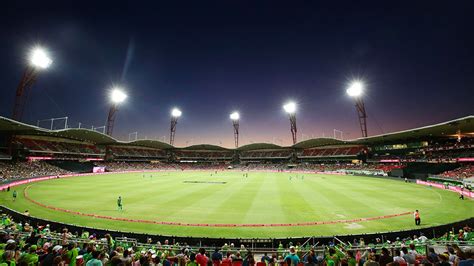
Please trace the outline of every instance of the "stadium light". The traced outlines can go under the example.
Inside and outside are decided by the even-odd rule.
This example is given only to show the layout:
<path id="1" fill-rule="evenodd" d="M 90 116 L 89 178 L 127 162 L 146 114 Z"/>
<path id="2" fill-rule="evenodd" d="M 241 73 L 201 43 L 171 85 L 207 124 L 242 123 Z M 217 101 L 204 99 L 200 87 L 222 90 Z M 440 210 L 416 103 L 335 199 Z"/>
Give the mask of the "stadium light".
<path id="1" fill-rule="evenodd" d="M 31 65 L 36 68 L 43 69 L 45 69 L 49 67 L 52 63 L 52 59 L 49 57 L 47 52 L 41 47 L 34 47 L 31 51 L 29 60 Z"/>
<path id="2" fill-rule="evenodd" d="M 364 85 L 362 81 L 358 80 L 353 80 L 355 81 L 352 81 L 346 91 L 347 94 L 352 97 L 360 97 L 363 93 L 364 89 Z"/>
<path id="3" fill-rule="evenodd" d="M 177 108 L 173 108 L 171 112 L 171 116 L 170 135 L 170 145 L 173 145 L 174 143 L 175 135 L 176 131 L 176 127 L 178 119 L 182 114 L 181 110 L 180 110 Z"/>
<path id="4" fill-rule="evenodd" d="M 236 121 L 234 120 L 239 120 L 240 118 L 240 116 L 238 112 L 234 112 L 230 114 L 230 119 Z"/>
<path id="5" fill-rule="evenodd" d="M 178 108 L 173 108 L 171 112 L 171 116 L 174 117 L 179 117 L 183 114 L 182 113 Z"/>
<path id="6" fill-rule="evenodd" d="M 288 112 L 290 123 L 290 129 L 292 136 L 293 145 L 296 144 L 297 140 L 297 135 L 296 118 L 296 114 L 297 106 L 295 102 L 291 102 L 291 101 L 283 105 L 283 110 L 284 109 L 287 114 Z"/>
<path id="7" fill-rule="evenodd" d="M 296 112 L 296 103 L 292 102 L 287 102 L 289 103 L 286 103 L 283 107 L 286 113 L 287 112 L 288 114 L 292 114 Z"/>
<path id="8" fill-rule="evenodd" d="M 119 104 L 123 102 L 127 97 L 127 96 L 123 91 L 122 89 L 118 87 L 114 87 L 111 92 L 110 96 L 111 102 L 115 104 Z"/>
<path id="9" fill-rule="evenodd" d="M 22 78 L 19 83 L 16 90 L 14 106 L 12 116 L 13 120 L 21 121 L 26 104 L 31 88 L 36 80 L 39 71 L 46 69 L 51 65 L 53 61 L 49 56 L 45 49 L 38 46 L 31 49 L 27 56 L 28 63 L 24 72 Z"/>
<path id="10" fill-rule="evenodd" d="M 366 138 L 368 136 L 367 127 L 367 116 L 364 102 L 361 96 L 364 92 L 365 88 L 364 82 L 360 80 L 355 80 L 351 81 L 347 89 L 346 88 L 346 93 L 351 97 L 355 99 L 355 104 L 358 115 L 359 123 L 362 134 L 363 135 L 361 136 Z"/>
<path id="11" fill-rule="evenodd" d="M 117 110 L 119 105 L 124 102 L 127 97 L 127 96 L 121 87 L 113 87 L 110 93 L 109 97 L 112 104 L 109 110 L 107 121 L 107 135 L 112 136 L 115 119 Z"/>
<path id="12" fill-rule="evenodd" d="M 230 119 L 232 120 L 234 132 L 234 139 L 235 147 L 238 148 L 239 142 L 239 122 L 240 116 L 238 112 L 235 111 L 230 114 Z"/>

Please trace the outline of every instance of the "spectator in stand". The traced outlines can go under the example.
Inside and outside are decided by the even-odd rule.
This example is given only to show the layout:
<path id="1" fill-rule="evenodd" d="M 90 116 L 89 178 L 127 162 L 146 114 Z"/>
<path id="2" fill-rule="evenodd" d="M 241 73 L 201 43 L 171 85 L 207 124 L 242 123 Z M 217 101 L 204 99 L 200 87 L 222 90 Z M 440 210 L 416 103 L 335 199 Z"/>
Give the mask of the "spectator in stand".
<path id="1" fill-rule="evenodd" d="M 347 265 L 350 266 L 356 266 L 357 262 L 355 258 L 354 254 L 352 250 L 347 250 L 346 253 L 346 257 Z"/>
<path id="2" fill-rule="evenodd" d="M 401 255 L 407 264 L 415 264 L 416 262 L 415 255 L 409 253 L 407 248 L 406 247 L 402 247 L 402 251 Z"/>
<path id="3" fill-rule="evenodd" d="M 268 264 L 269 263 L 271 259 L 267 254 L 267 252 L 264 252 L 264 254 L 261 259 L 261 262 L 264 262 Z"/>
<path id="4" fill-rule="evenodd" d="M 379 264 L 376 260 L 376 258 L 375 253 L 373 253 L 371 252 L 368 257 L 367 261 L 362 265 L 365 266 L 379 266 Z"/>
<path id="5" fill-rule="evenodd" d="M 220 253 L 218 248 L 216 247 L 214 251 L 211 256 L 211 257 L 213 264 L 213 265 L 217 266 L 220 265 L 220 264 L 222 260 L 222 254 Z"/>
<path id="6" fill-rule="evenodd" d="M 438 254 L 436 254 L 434 248 L 430 247 L 429 250 L 427 257 L 427 258 L 430 263 L 435 264 L 439 262 L 438 258 Z"/>
<path id="7" fill-rule="evenodd" d="M 243 259 L 243 264 L 241 265 L 246 266 L 254 266 L 255 264 L 255 260 L 253 255 L 251 251 L 249 250 L 244 260 Z"/>
<path id="8" fill-rule="evenodd" d="M 308 254 L 308 256 L 306 258 L 305 266 L 316 266 L 316 259 L 314 255 L 310 254 Z M 355 264 L 353 265 L 348 265 L 351 266 L 355 266 Z"/>
<path id="9" fill-rule="evenodd" d="M 31 245 L 29 248 L 29 252 L 27 253 L 22 254 L 19 259 L 19 264 L 28 265 L 36 265 L 38 262 L 39 258 L 37 254 L 36 253 L 37 249 L 37 245 Z"/>
<path id="10" fill-rule="evenodd" d="M 474 247 L 471 246 L 465 253 L 465 259 L 459 262 L 458 266 L 473 266 L 474 264 Z"/>
<path id="11" fill-rule="evenodd" d="M 101 252 L 96 250 L 92 252 L 92 260 L 91 258 L 88 262 L 87 260 L 86 266 L 101 266 L 103 265 L 101 260 L 99 260 L 99 259 Z"/>
<path id="12" fill-rule="evenodd" d="M 413 243 L 412 242 L 409 246 L 410 250 L 409 249 L 409 254 L 415 257 L 415 259 L 418 255 L 418 254 L 416 250 L 415 244 Z M 415 236 L 414 240 L 418 239 Z"/>
<path id="13" fill-rule="evenodd" d="M 200 248 L 199 251 L 199 252 L 196 256 L 196 262 L 201 266 L 207 266 L 208 261 L 208 257 L 205 255 L 205 251 L 206 252 L 204 248 Z"/>
<path id="14" fill-rule="evenodd" d="M 78 251 L 76 247 L 76 243 L 73 242 L 68 245 L 68 252 L 66 253 L 67 261 L 69 262 L 69 266 L 76 266 L 77 257 L 78 255 Z"/>
<path id="15" fill-rule="evenodd" d="M 290 246 L 289 253 L 285 258 L 284 260 L 287 261 L 287 259 L 289 259 L 291 260 L 291 264 L 294 266 L 298 265 L 298 264 L 300 261 L 299 257 L 296 255 L 296 251 L 294 246 Z"/>
<path id="16" fill-rule="evenodd" d="M 445 253 L 442 253 L 438 255 L 439 261 L 438 266 L 451 266 L 451 264 L 449 262 L 449 255 Z"/>
<path id="17" fill-rule="evenodd" d="M 223 258 L 222 263 L 232 263 L 232 259 L 231 257 L 232 253 L 229 251 L 227 251 L 226 256 L 227 257 Z"/>
<path id="18" fill-rule="evenodd" d="M 239 251 L 238 250 L 235 254 L 235 255 L 232 256 L 232 262 L 242 262 L 243 260 Z"/>
<path id="19" fill-rule="evenodd" d="M 387 248 L 383 247 L 381 251 L 381 254 L 378 261 L 380 265 L 380 266 L 384 266 L 388 264 L 393 262 L 394 261 L 392 256 L 390 256 L 390 254 Z"/>
<path id="20" fill-rule="evenodd" d="M 399 264 L 403 264 L 406 263 L 406 262 L 403 257 L 402 258 L 401 251 L 398 249 L 396 249 L 395 252 L 395 256 L 393 257 L 393 261 L 399 263 Z"/>

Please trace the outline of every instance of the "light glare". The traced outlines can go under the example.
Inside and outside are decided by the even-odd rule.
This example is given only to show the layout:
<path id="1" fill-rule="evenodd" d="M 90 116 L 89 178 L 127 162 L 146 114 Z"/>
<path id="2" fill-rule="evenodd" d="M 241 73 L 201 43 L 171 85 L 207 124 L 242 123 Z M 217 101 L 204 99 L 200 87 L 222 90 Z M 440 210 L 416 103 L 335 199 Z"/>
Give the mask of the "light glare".
<path id="1" fill-rule="evenodd" d="M 296 112 L 296 103 L 292 102 L 288 102 L 288 103 L 283 106 L 283 107 L 285 111 L 286 112 L 290 114 L 292 114 Z"/>
<path id="2" fill-rule="evenodd" d="M 238 112 L 234 112 L 230 114 L 230 119 L 233 120 L 239 120 L 240 116 Z"/>
<path id="3" fill-rule="evenodd" d="M 37 47 L 32 49 L 30 56 L 30 64 L 35 67 L 39 68 L 44 69 L 48 68 L 51 64 L 52 63 L 52 59 L 48 56 L 46 51 L 40 47 Z"/>
<path id="4" fill-rule="evenodd" d="M 174 117 L 179 117 L 183 114 L 182 113 L 178 108 L 173 108 L 175 109 L 172 109 L 171 115 Z"/>
<path id="5" fill-rule="evenodd" d="M 112 102 L 116 104 L 122 103 L 127 97 L 127 95 L 119 88 L 114 88 L 111 93 L 110 97 Z"/>
<path id="6" fill-rule="evenodd" d="M 356 80 L 354 81 L 352 81 L 349 87 L 346 91 L 347 94 L 352 97 L 358 97 L 362 94 L 364 89 L 364 85 L 362 81 Z"/>

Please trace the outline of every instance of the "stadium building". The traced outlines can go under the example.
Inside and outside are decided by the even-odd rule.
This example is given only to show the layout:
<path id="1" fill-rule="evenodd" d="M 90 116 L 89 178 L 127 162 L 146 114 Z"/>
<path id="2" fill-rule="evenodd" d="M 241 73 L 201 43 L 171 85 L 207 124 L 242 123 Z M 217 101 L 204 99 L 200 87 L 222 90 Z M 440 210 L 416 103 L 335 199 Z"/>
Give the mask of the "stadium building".
<path id="1" fill-rule="evenodd" d="M 82 174 L 100 174 L 104 172 L 137 172 L 145 178 L 155 171 L 175 171 L 196 170 L 212 172 L 239 171 L 244 175 L 256 172 L 267 172 L 288 173 L 303 180 L 305 174 L 316 174 L 341 176 L 368 176 L 401 182 L 412 182 L 447 189 L 464 195 L 466 199 L 474 196 L 471 189 L 474 178 L 474 115 L 437 124 L 354 140 L 341 140 L 330 138 L 311 139 L 286 147 L 268 143 L 255 143 L 231 149 L 213 145 L 202 144 L 181 148 L 153 140 L 120 141 L 102 133 L 87 129 L 70 128 L 59 130 L 50 130 L 0 117 L 0 130 L 2 142 L 0 170 L 4 190 L 14 185 L 33 182 L 37 180 Z M 242 238 L 230 237 L 218 237 L 217 233 L 210 238 L 178 235 L 174 237 L 181 242 L 205 241 L 222 244 L 231 241 L 259 246 L 276 246 L 279 241 L 306 241 L 312 235 L 280 237 L 283 235 L 250 238 L 250 234 Z M 422 232 L 436 236 L 439 232 L 453 227 L 472 223 L 472 212 L 469 219 L 460 221 L 454 218 L 451 222 L 421 229 L 391 232 L 365 231 L 363 237 L 370 239 L 412 235 Z M 116 236 L 127 236 L 143 240 L 148 237 L 137 232 L 133 233 L 88 227 L 77 227 L 61 220 L 57 221 L 40 216 L 33 218 L 38 222 L 47 222 L 58 228 L 65 226 L 101 233 L 111 233 Z M 189 226 L 264 226 L 289 226 L 294 224 L 274 224 L 260 223 L 239 225 L 217 224 L 198 224 L 190 223 Z M 41 207 L 58 209 L 29 198 L 26 186 L 24 193 L 25 198 Z M 3 209 L 16 217 L 22 217 L 21 211 L 10 206 Z M 164 240 L 172 234 L 164 230 L 154 236 Z M 356 220 L 336 220 L 335 223 L 350 224 Z M 326 235 L 312 240 L 331 241 Z M 178 222 L 166 221 L 160 223 L 175 225 L 184 225 Z M 94 215 L 59 209 L 66 212 L 89 216 Z M 353 237 L 341 233 L 340 238 L 347 240 Z M 410 213 L 402 213 L 394 215 L 406 215 Z M 190 181 L 198 184 L 202 181 Z M 104 216 L 113 220 L 117 218 Z M 382 218 L 393 217 L 388 215 Z"/>

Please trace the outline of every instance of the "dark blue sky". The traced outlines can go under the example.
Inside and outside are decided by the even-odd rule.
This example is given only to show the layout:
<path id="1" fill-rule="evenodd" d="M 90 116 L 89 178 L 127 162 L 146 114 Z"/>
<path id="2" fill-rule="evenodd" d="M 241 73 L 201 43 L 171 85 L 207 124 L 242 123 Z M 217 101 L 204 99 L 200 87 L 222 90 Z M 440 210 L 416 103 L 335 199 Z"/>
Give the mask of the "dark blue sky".
<path id="1" fill-rule="evenodd" d="M 241 144 L 275 141 L 279 144 L 290 144 L 289 123 L 281 105 L 291 98 L 299 103 L 298 121 L 299 139 L 313 136 L 332 135 L 333 128 L 346 132 L 346 139 L 360 136 L 353 102 L 345 94 L 346 83 L 353 77 L 361 77 L 368 83 L 365 97 L 370 135 L 440 122 L 474 113 L 474 1 L 462 1 L 438 4 L 433 1 L 378 1 L 372 2 L 336 1 L 329 5 L 316 4 L 309 1 L 261 1 L 257 4 L 250 1 L 182 2 L 171 5 L 163 3 L 145 4 L 98 1 L 94 2 L 71 3 L 3 4 L 0 12 L 1 70 L 0 116 L 10 116 L 15 90 L 26 62 L 25 55 L 35 42 L 47 47 L 54 60 L 52 68 L 41 74 L 32 91 L 24 117 L 27 123 L 50 117 L 69 116 L 73 127 L 79 123 L 97 126 L 104 125 L 108 109 L 107 90 L 113 84 L 124 84 L 130 99 L 118 111 L 114 135 L 119 138 L 127 138 L 129 132 L 138 131 L 141 138 L 168 138 L 170 108 L 179 106 L 184 113 L 178 124 L 176 140 L 178 146 L 200 143 L 208 143 L 232 146 L 232 127 L 228 117 L 231 111 L 239 110 L 241 114 Z"/>

